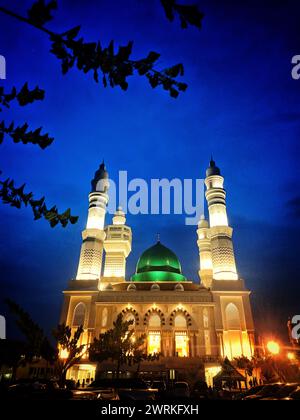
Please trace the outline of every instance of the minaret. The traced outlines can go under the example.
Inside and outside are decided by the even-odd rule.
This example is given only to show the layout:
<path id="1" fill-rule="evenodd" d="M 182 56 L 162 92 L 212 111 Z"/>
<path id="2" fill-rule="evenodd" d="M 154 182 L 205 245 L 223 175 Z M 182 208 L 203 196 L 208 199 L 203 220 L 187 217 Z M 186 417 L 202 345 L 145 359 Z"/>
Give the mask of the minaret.
<path id="1" fill-rule="evenodd" d="M 104 242 L 105 255 L 104 278 L 114 278 L 114 280 L 125 280 L 126 263 L 126 259 L 131 251 L 132 235 L 131 228 L 125 225 L 126 221 L 125 214 L 119 206 L 112 220 L 114 224 L 106 226 L 105 230 L 106 234 L 106 238 Z"/>
<path id="2" fill-rule="evenodd" d="M 105 221 L 106 208 L 109 198 L 107 193 L 109 186 L 108 174 L 103 161 L 95 175 L 91 183 L 92 187 L 91 193 L 89 195 L 89 206 L 87 223 L 86 228 L 82 233 L 82 242 L 79 265 L 76 280 L 93 280 L 100 279 L 102 265 L 103 245 L 105 237 L 104 225 Z"/>
<path id="3" fill-rule="evenodd" d="M 205 287 L 210 288 L 211 286 L 213 274 L 212 256 L 211 247 L 211 242 L 209 224 L 204 215 L 202 215 L 199 222 L 197 231 L 198 239 L 197 243 L 199 250 L 200 268 L 199 272 L 200 281 Z"/>
<path id="4" fill-rule="evenodd" d="M 228 226 L 228 221 L 226 207 L 226 193 L 223 187 L 224 179 L 221 175 L 220 170 L 215 164 L 215 162 L 211 159 L 209 168 L 207 169 L 205 182 L 206 188 L 206 193 L 205 193 L 208 205 L 209 214 L 211 246 L 213 270 L 213 278 L 217 280 L 238 280 L 232 241 L 232 237 L 233 229 Z"/>

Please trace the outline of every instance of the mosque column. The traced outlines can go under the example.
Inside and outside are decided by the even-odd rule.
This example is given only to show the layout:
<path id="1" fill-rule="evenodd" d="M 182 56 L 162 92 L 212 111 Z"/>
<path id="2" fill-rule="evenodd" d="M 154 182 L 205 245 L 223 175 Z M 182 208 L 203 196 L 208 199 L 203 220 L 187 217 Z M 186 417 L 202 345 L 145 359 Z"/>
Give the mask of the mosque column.
<path id="1" fill-rule="evenodd" d="M 88 218 L 86 228 L 82 233 L 82 244 L 76 280 L 95 280 L 100 279 L 101 274 L 103 250 L 103 244 L 105 237 L 104 227 L 106 210 L 107 203 L 109 198 L 107 193 L 109 186 L 108 175 L 103 162 L 97 171 L 93 180 L 92 181 L 92 190 L 89 196 L 89 203 Z"/>
<path id="2" fill-rule="evenodd" d="M 201 282 L 205 287 L 210 288 L 211 286 L 213 274 L 212 254 L 211 247 L 211 241 L 209 225 L 208 221 L 205 218 L 203 214 L 198 224 L 197 234 L 198 238 L 197 243 L 199 250 L 199 256 L 200 268 L 198 272 Z"/>
<path id="3" fill-rule="evenodd" d="M 205 178 L 206 192 L 205 194 L 207 201 L 209 213 L 210 231 L 210 237 L 213 273 L 213 278 L 217 280 L 238 280 L 234 253 L 233 248 L 232 237 L 233 229 L 228 224 L 226 205 L 226 193 L 223 187 L 224 179 L 221 175 L 220 170 L 215 164 L 214 160 L 210 160 L 210 165 L 206 172 L 206 180 Z"/>
<path id="4" fill-rule="evenodd" d="M 106 238 L 104 242 L 105 256 L 104 272 L 103 277 L 109 278 L 113 278 L 116 280 L 124 280 L 126 271 L 126 259 L 131 251 L 132 233 L 131 228 L 125 225 L 126 221 L 125 213 L 123 212 L 121 207 L 119 207 L 113 217 L 113 224 L 105 227 Z"/>

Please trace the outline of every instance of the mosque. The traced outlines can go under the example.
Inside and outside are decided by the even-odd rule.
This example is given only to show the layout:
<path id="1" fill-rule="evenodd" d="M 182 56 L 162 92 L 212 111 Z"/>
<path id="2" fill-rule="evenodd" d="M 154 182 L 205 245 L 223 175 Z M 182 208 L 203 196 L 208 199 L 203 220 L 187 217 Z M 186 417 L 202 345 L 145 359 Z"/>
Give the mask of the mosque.
<path id="1" fill-rule="evenodd" d="M 126 260 L 132 248 L 132 232 L 130 227 L 126 225 L 126 216 L 120 207 L 113 216 L 111 225 L 105 225 L 106 208 L 109 198 L 109 178 L 103 162 L 92 180 L 86 229 L 82 233 L 82 242 L 77 274 L 76 278 L 70 281 L 64 293 L 64 301 L 60 320 L 75 329 L 82 324 L 84 328 L 82 343 L 87 345 L 102 333 L 111 328 L 118 314 L 122 313 L 126 320 L 130 319 L 134 321 L 135 334 L 147 334 L 146 346 L 148 354 L 161 353 L 159 361 L 142 363 L 141 371 L 149 375 L 159 374 L 178 378 L 205 379 L 210 386 L 213 378 L 220 370 L 220 363 L 226 356 L 230 359 L 243 355 L 250 358 L 254 351 L 254 327 L 249 297 L 250 292 L 237 272 L 232 238 L 233 230 L 228 223 L 223 175 L 212 159 L 207 170 L 205 181 L 209 220 L 202 216 L 198 224 L 196 244 L 199 250 L 199 271 L 200 283 L 187 279 L 181 269 L 181 264 L 175 253 L 159 241 L 141 254 L 137 263 L 135 274 L 130 278 L 126 278 Z M 88 381 L 95 378 L 97 366 L 84 357 L 81 362 L 71 368 L 68 372 L 68 378 Z M 97 369 L 107 373 L 112 371 L 112 364 L 105 362 Z"/>

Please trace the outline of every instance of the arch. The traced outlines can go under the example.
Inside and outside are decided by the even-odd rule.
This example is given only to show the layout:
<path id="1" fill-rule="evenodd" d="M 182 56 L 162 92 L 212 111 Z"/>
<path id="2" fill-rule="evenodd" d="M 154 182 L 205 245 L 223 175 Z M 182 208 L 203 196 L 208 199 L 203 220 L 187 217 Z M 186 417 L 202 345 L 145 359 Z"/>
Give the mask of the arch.
<path id="1" fill-rule="evenodd" d="M 127 291 L 136 291 L 136 285 L 134 284 L 129 284 L 127 288 Z"/>
<path id="2" fill-rule="evenodd" d="M 159 291 L 160 289 L 160 288 L 159 284 L 155 283 L 151 286 L 151 291 Z"/>
<path id="3" fill-rule="evenodd" d="M 149 328 L 160 328 L 161 326 L 161 320 L 160 316 L 156 313 L 155 312 L 151 314 L 149 318 L 148 323 Z"/>
<path id="4" fill-rule="evenodd" d="M 226 306 L 225 310 L 225 314 L 226 324 L 228 330 L 237 330 L 241 328 L 240 316 L 239 311 L 236 305 L 232 303 L 230 303 Z"/>
<path id="5" fill-rule="evenodd" d="M 185 317 L 187 323 L 187 327 L 193 326 L 192 325 L 192 319 L 189 313 L 185 310 L 179 308 L 175 308 L 171 313 L 169 320 L 169 324 L 170 326 L 174 326 L 174 321 L 177 315 L 182 314 L 183 317 Z"/>
<path id="6" fill-rule="evenodd" d="M 208 310 L 209 309 L 205 308 L 203 310 L 203 324 L 204 328 L 209 328 L 209 315 Z"/>
<path id="7" fill-rule="evenodd" d="M 184 291 L 184 286 L 180 283 L 178 284 L 176 284 L 174 288 L 175 291 Z"/>
<path id="8" fill-rule="evenodd" d="M 187 321 L 185 317 L 182 313 L 179 313 L 175 316 L 174 323 L 175 328 L 179 328 L 186 329 L 187 327 Z"/>
<path id="9" fill-rule="evenodd" d="M 126 308 L 122 310 L 123 318 L 123 320 L 129 320 L 131 316 L 131 319 L 134 319 L 134 325 L 138 326 L 140 322 L 139 316 L 137 311 L 135 309 L 131 308 Z"/>
<path id="10" fill-rule="evenodd" d="M 160 318 L 161 322 L 161 326 L 164 326 L 165 324 L 165 317 L 163 313 L 160 309 L 156 308 L 150 308 L 146 313 L 144 317 L 144 326 L 148 326 L 146 325 L 149 324 L 149 319 L 152 314 L 157 314 Z"/>
<path id="11" fill-rule="evenodd" d="M 73 315 L 72 325 L 73 327 L 77 327 L 81 325 L 84 326 L 86 311 L 86 306 L 83 302 L 79 302 L 76 306 L 74 310 Z"/>

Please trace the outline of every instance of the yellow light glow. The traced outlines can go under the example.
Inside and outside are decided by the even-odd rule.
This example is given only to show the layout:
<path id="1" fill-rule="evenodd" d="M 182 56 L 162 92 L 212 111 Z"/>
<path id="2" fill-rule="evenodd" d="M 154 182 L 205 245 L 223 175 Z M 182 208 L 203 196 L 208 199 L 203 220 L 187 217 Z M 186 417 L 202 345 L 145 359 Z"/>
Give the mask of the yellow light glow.
<path id="1" fill-rule="evenodd" d="M 178 357 L 188 357 L 188 338 L 186 334 L 176 333 L 175 338 L 175 350 Z"/>
<path id="2" fill-rule="evenodd" d="M 60 358 L 63 359 L 67 359 L 69 355 L 69 353 L 67 349 L 61 349 L 59 355 Z"/>
<path id="3" fill-rule="evenodd" d="M 214 376 L 215 376 L 222 370 L 221 366 L 213 366 L 211 367 L 206 367 L 205 370 L 205 377 L 207 385 L 213 387 L 213 380 Z"/>
<path id="4" fill-rule="evenodd" d="M 280 350 L 280 347 L 278 343 L 274 341 L 269 341 L 267 344 L 267 348 L 270 353 L 274 355 L 275 355 L 279 354 Z"/>
<path id="5" fill-rule="evenodd" d="M 149 332 L 148 339 L 148 354 L 155 354 L 160 353 L 161 347 L 161 337 L 160 332 Z"/>
<path id="6" fill-rule="evenodd" d="M 180 303 L 177 307 L 178 310 L 182 310 L 183 308 L 182 304 Z"/>
<path id="7" fill-rule="evenodd" d="M 295 354 L 291 352 L 290 352 L 286 354 L 288 355 L 287 356 L 289 360 L 295 360 Z"/>
<path id="8" fill-rule="evenodd" d="M 131 309 L 132 308 L 131 304 L 128 303 L 127 305 L 127 309 Z"/>
<path id="9" fill-rule="evenodd" d="M 153 310 L 154 309 L 158 308 L 157 307 L 155 303 L 152 305 Z"/>

